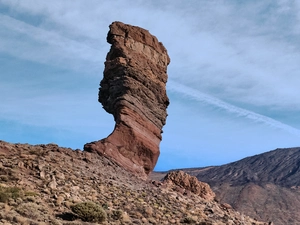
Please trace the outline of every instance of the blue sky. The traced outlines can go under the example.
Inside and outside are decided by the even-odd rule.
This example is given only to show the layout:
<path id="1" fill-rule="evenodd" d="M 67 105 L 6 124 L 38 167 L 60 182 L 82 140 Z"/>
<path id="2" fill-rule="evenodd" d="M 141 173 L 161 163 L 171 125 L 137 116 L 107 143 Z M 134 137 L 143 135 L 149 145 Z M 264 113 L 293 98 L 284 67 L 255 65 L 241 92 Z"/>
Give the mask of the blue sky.
<path id="1" fill-rule="evenodd" d="M 1 67 L 0 100 L 0 139 L 7 141 L 33 144 L 46 143 L 56 143 L 62 146 L 81 149 L 85 143 L 106 137 L 113 129 L 114 124 L 113 117 L 105 112 L 97 101 L 99 84 L 103 73 L 105 57 L 110 47 L 106 40 L 109 24 L 114 21 L 120 21 L 147 29 L 165 45 L 171 58 L 171 63 L 168 68 L 169 79 L 167 87 L 171 104 L 168 109 L 168 116 L 161 144 L 161 155 L 155 170 L 165 170 L 174 168 L 195 167 L 224 164 L 249 156 L 281 147 L 289 147 L 300 146 L 300 75 L 300 43 L 298 39 L 300 31 L 300 1 L 282 1 L 246 1 L 234 0 L 230 1 L 178 0 L 153 1 L 129 0 L 88 0 L 43 1 L 25 0 L 0 0 L 0 63 Z"/>

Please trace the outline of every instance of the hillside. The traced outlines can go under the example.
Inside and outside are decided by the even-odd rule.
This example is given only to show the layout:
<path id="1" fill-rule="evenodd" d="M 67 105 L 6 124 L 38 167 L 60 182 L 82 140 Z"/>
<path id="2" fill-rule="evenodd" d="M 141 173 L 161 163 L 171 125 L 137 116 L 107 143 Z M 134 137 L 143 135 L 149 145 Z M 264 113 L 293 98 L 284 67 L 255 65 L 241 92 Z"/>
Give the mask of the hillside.
<path id="1" fill-rule="evenodd" d="M 212 167 L 206 170 L 200 170 L 197 176 L 200 179 L 207 181 L 209 180 L 210 184 L 217 183 L 229 182 L 233 185 L 243 185 L 251 182 L 260 184 L 271 183 L 284 187 L 290 188 L 294 186 L 300 186 L 300 148 L 288 148 L 284 149 L 278 149 L 265 153 L 246 158 L 239 161 L 228 164 L 223 166 L 217 167 Z"/>
<path id="2" fill-rule="evenodd" d="M 66 148 L 62 148 L 54 144 L 43 145 L 11 144 L 0 140 L 0 224 L 27 224 L 36 225 L 53 224 L 58 225 L 99 224 L 95 222 L 82 221 L 86 218 L 72 210 L 77 203 L 93 202 L 106 215 L 102 224 L 195 224 L 202 225 L 243 224 L 248 225 L 263 224 L 252 219 L 212 200 L 207 200 L 192 193 L 187 194 L 174 191 L 162 183 L 149 180 L 145 181 L 126 171 L 110 160 L 97 154 Z"/>
<path id="3" fill-rule="evenodd" d="M 278 149 L 268 152 L 243 159 L 235 162 L 220 166 L 203 168 L 186 169 L 184 171 L 195 176 L 200 180 L 208 183 L 216 194 L 220 202 L 225 202 L 230 204 L 235 209 L 259 220 L 272 221 L 277 225 L 287 225 L 300 224 L 300 214 L 299 216 L 300 207 L 300 148 L 288 148 L 284 149 Z M 156 174 L 156 178 L 158 179 L 165 175 L 164 173 Z"/>

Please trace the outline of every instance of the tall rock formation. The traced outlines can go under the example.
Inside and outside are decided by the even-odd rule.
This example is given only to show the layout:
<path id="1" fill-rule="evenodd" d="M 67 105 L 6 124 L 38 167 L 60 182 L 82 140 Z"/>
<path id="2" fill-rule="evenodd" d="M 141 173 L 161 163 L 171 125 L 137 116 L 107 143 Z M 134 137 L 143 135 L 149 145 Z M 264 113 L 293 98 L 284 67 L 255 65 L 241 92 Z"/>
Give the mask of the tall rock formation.
<path id="1" fill-rule="evenodd" d="M 111 45 L 111 49 L 107 55 L 106 59 L 103 79 L 100 84 L 98 99 L 108 113 L 113 114 L 116 123 L 114 130 L 108 137 L 101 140 L 86 144 L 83 150 L 101 154 L 113 159 L 117 163 L 126 169 L 142 176 L 148 175 L 153 169 L 160 153 L 159 146 L 161 139 L 162 128 L 166 121 L 167 114 L 166 109 L 169 103 L 169 100 L 166 94 L 167 70 L 167 66 L 171 61 L 164 46 L 157 39 L 146 30 L 139 27 L 129 25 L 119 22 L 115 22 L 110 25 L 110 29 L 108 33 L 107 40 Z"/>

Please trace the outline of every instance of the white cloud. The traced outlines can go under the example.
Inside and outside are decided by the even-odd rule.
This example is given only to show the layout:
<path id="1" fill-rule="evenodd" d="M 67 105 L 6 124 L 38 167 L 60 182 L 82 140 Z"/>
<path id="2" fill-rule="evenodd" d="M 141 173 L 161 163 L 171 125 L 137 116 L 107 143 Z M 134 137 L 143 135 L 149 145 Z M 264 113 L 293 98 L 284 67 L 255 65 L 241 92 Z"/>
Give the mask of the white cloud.
<path id="1" fill-rule="evenodd" d="M 283 27 L 284 21 L 294 15 L 286 15 L 287 11 L 296 15 L 290 4 L 282 0 L 277 3 L 265 2 L 249 2 L 242 4 L 238 2 L 222 3 L 215 1 L 194 1 L 184 4 L 180 1 L 167 2 L 163 4 L 155 4 L 149 3 L 144 6 L 140 0 L 131 5 L 126 1 L 102 1 L 100 5 L 99 1 L 55 1 L 39 3 L 32 1 L 7 1 L 3 0 L 2 3 L 11 6 L 11 10 L 21 14 L 28 13 L 34 18 L 40 16 L 42 22 L 35 26 L 22 22 L 7 16 L 1 16 L 1 24 L 16 35 L 25 35 L 24 40 L 12 39 L 3 39 L 2 50 L 19 57 L 26 57 L 33 60 L 57 64 L 61 66 L 77 67 L 81 64 L 81 69 L 100 69 L 108 48 L 105 39 L 109 23 L 118 19 L 145 27 L 161 39 L 168 49 L 171 57 L 171 64 L 169 70 L 169 76 L 178 82 L 184 82 L 203 92 L 213 94 L 222 99 L 264 107 L 295 109 L 299 110 L 300 102 L 298 96 L 300 91 L 297 85 L 300 81 L 298 74 L 300 55 L 297 49 L 300 45 L 295 41 L 283 37 L 293 36 L 293 29 L 289 27 Z M 38 47 L 33 46 L 36 42 L 40 43 Z"/>
<path id="2" fill-rule="evenodd" d="M 281 129 L 299 137 L 300 137 L 300 130 L 285 124 L 281 122 L 268 117 L 248 110 L 232 105 L 214 97 L 200 92 L 196 90 L 186 86 L 178 83 L 171 80 L 168 81 L 168 82 L 170 90 L 172 90 L 183 94 L 189 97 L 198 101 L 206 103 L 225 110 L 226 111 L 234 114 L 237 116 L 241 116 L 258 123 L 262 123 L 272 127 Z"/>
<path id="3" fill-rule="evenodd" d="M 72 68 L 76 70 L 89 64 L 89 70 L 99 69 L 98 63 L 99 65 L 100 52 L 100 48 L 96 48 L 95 46 L 90 46 L 82 42 L 80 42 L 64 37 L 57 33 L 33 26 L 5 15 L 0 15 L 0 25 L 4 34 L 4 30 L 6 30 L 4 38 L 3 38 L 0 46 L 0 50 L 16 57 L 37 62 L 57 65 L 64 67 Z M 23 39 L 19 39 L 21 35 Z"/>

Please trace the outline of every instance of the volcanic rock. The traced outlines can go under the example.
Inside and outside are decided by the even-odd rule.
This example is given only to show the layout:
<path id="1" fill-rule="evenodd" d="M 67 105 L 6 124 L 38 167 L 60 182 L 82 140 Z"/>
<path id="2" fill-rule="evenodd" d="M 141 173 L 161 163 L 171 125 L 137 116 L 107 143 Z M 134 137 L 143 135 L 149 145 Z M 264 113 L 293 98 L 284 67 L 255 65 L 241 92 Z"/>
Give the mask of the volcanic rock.
<path id="1" fill-rule="evenodd" d="M 264 221 L 273 221 L 268 224 L 285 225 L 300 225 L 300 219 L 300 147 L 293 148 L 281 148 L 253 156 L 245 158 L 241 160 L 220 166 L 214 166 L 202 168 L 197 168 L 183 169 L 183 171 L 196 177 L 203 182 L 207 182 L 216 194 L 216 198 L 223 205 L 229 203 L 233 209 L 245 214 L 253 218 Z M 150 177 L 161 180 L 167 173 L 157 173 L 153 172 Z"/>
<path id="2" fill-rule="evenodd" d="M 0 140 L 0 225 L 30 224 L 73 225 L 95 225 L 95 211 L 83 209 L 86 214 L 85 218 L 78 215 L 72 209 L 76 204 L 89 203 L 95 204 L 107 214 L 106 220 L 100 224 L 113 225 L 126 224 L 130 225 L 147 224 L 167 225 L 171 224 L 224 225 L 230 224 L 257 225 L 267 225 L 262 222 L 256 221 L 233 210 L 224 210 L 224 207 L 215 201 L 208 201 L 195 194 L 188 195 L 182 195 L 162 186 L 156 187 L 151 182 L 143 180 L 122 168 L 111 160 L 96 153 L 89 152 L 60 147 L 54 144 L 41 145 L 15 144 L 8 143 Z M 55 189 L 47 186 L 55 179 Z M 41 170 L 45 173 L 45 177 L 40 177 Z M 21 161 L 24 165 L 19 167 Z"/>
<path id="3" fill-rule="evenodd" d="M 112 159 L 122 167 L 143 177 L 151 172 L 155 166 L 160 153 L 159 146 L 161 139 L 162 128 L 166 121 L 167 114 L 166 109 L 169 103 L 169 100 L 166 94 L 167 70 L 167 66 L 171 61 L 164 46 L 152 35 L 146 30 L 139 27 L 129 25 L 119 22 L 115 22 L 110 25 L 110 29 L 108 33 L 107 40 L 111 45 L 111 49 L 107 55 L 105 65 L 104 76 L 100 84 L 98 99 L 108 113 L 113 114 L 116 123 L 114 130 L 108 137 L 101 140 L 86 144 L 83 150 L 91 152 L 97 152 Z"/>
<path id="4" fill-rule="evenodd" d="M 163 183 L 175 190 L 181 190 L 177 188 L 180 187 L 184 195 L 188 191 L 189 191 L 205 199 L 210 201 L 214 200 L 215 196 L 215 193 L 213 192 L 208 184 L 200 181 L 195 177 L 188 174 L 182 171 L 172 171 L 167 174 L 164 179 Z"/>

